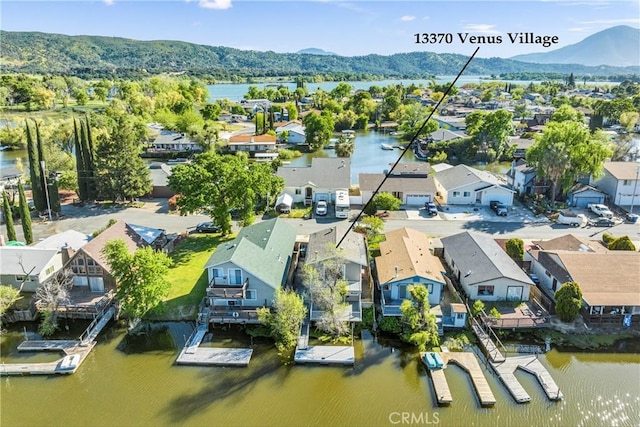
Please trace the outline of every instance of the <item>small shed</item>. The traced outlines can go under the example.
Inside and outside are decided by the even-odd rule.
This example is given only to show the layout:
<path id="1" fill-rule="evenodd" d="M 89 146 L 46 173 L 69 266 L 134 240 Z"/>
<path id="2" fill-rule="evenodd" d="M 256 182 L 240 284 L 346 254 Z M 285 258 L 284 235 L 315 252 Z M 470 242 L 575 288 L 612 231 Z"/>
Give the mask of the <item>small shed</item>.
<path id="1" fill-rule="evenodd" d="M 567 204 L 571 207 L 575 207 L 586 208 L 590 204 L 603 204 L 605 201 L 606 194 L 596 188 L 586 184 L 581 183 L 577 183 L 567 192 Z"/>
<path id="2" fill-rule="evenodd" d="M 283 213 L 289 213 L 291 210 L 293 199 L 291 195 L 284 193 L 280 195 L 279 195 L 276 201 L 276 205 L 275 207 L 278 212 Z"/>

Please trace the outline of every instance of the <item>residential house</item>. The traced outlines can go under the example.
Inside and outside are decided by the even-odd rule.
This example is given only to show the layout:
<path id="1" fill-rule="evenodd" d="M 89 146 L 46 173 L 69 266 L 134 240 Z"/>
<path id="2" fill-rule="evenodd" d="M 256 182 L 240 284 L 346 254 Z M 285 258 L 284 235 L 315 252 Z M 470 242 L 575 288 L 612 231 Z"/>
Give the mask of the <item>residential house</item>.
<path id="1" fill-rule="evenodd" d="M 527 119 L 523 122 L 526 124 L 527 128 L 526 128 L 528 132 L 541 132 L 551 118 L 551 114 L 547 114 L 535 113 L 532 119 Z"/>
<path id="2" fill-rule="evenodd" d="M 581 183 L 577 183 L 567 192 L 567 204 L 571 207 L 575 207 L 586 208 L 590 204 L 602 204 L 605 202 L 606 194 L 592 186 Z"/>
<path id="3" fill-rule="evenodd" d="M 255 114 L 257 112 L 263 112 L 268 110 L 272 107 L 272 102 L 267 99 L 244 99 L 240 101 L 240 105 L 251 115 Z"/>
<path id="4" fill-rule="evenodd" d="M 308 206 L 319 200 L 323 200 L 334 203 L 336 190 L 348 190 L 350 187 L 350 176 L 351 166 L 349 158 L 313 158 L 310 166 L 306 167 L 295 167 L 287 166 L 279 167 L 276 175 L 283 178 L 285 184 L 283 192 L 290 195 L 295 203 L 303 203 Z"/>
<path id="5" fill-rule="evenodd" d="M 171 173 L 172 167 L 166 163 L 154 162 L 149 167 L 150 176 L 152 183 L 152 188 L 151 197 L 156 198 L 169 198 L 176 194 L 169 186 L 168 180 Z"/>
<path id="6" fill-rule="evenodd" d="M 387 171 L 386 180 L 379 191 L 389 193 L 401 200 L 403 205 L 410 206 L 422 206 L 427 202 L 431 202 L 434 198 L 436 191 L 435 183 L 433 176 L 429 174 L 430 166 L 428 163 L 420 162 L 411 162 L 409 163 L 398 163 L 391 173 Z M 369 201 L 384 179 L 385 174 L 360 173 L 358 178 L 362 199 L 363 206 Z"/>
<path id="7" fill-rule="evenodd" d="M 24 292 L 35 292 L 38 287 L 52 278 L 55 274 L 61 270 L 63 266 L 61 253 L 56 249 L 48 249 L 24 246 L 0 246 L 0 283 L 20 289 Z"/>
<path id="8" fill-rule="evenodd" d="M 466 165 L 461 164 L 435 173 L 435 183 L 437 200 L 442 204 L 466 204 L 489 205 L 491 201 L 498 201 L 508 206 L 513 205 L 513 196 L 515 191 L 509 188 L 506 181 L 489 172 L 476 169 Z"/>
<path id="9" fill-rule="evenodd" d="M 363 279 L 368 278 L 368 266 L 367 251 L 364 237 L 361 233 L 350 232 L 342 239 L 348 227 L 340 226 L 318 231 L 310 235 L 306 253 L 305 264 L 313 266 L 323 275 L 323 263 L 334 262 L 342 266 L 342 277 L 347 283 L 347 293 L 343 300 L 351 305 L 348 320 L 359 323 L 362 319 L 362 307 Z M 311 302 L 310 307 L 310 320 L 317 320 L 323 315 L 323 311 Z M 340 246 L 336 246 L 341 241 Z"/>
<path id="10" fill-rule="evenodd" d="M 285 285 L 291 265 L 292 255 L 296 238 L 296 230 L 281 219 L 276 218 L 242 228 L 234 240 L 220 244 L 205 265 L 208 284 L 200 319 L 208 323 L 259 323 L 256 310 L 260 307 L 271 307 L 275 291 Z"/>
<path id="11" fill-rule="evenodd" d="M 444 246 L 444 257 L 452 272 L 453 276 L 459 283 L 462 289 L 470 299 L 477 299 L 485 301 L 529 301 L 530 287 L 534 284 L 527 275 L 500 247 L 494 239 L 466 232 L 440 239 Z"/>
<path id="12" fill-rule="evenodd" d="M 429 241 L 424 233 L 408 228 L 402 228 L 385 233 L 385 241 L 380 243 L 380 256 L 375 258 L 375 265 L 381 296 L 381 304 L 383 316 L 401 316 L 400 306 L 403 300 L 410 298 L 407 288 L 411 285 L 423 285 L 429 290 L 429 302 L 432 307 L 440 304 L 445 283 L 444 276 L 446 271 L 439 258 L 431 253 Z"/>
<path id="13" fill-rule="evenodd" d="M 202 146 L 196 142 L 191 140 L 185 134 L 166 130 L 161 130 L 160 133 L 152 143 L 150 148 L 146 151 L 156 153 L 171 152 L 175 153 L 194 152 L 202 152 Z"/>
<path id="14" fill-rule="evenodd" d="M 276 127 L 275 131 L 279 141 L 283 140 L 282 139 L 282 133 L 286 131 L 288 135 L 286 142 L 289 144 L 295 144 L 297 145 L 306 143 L 306 138 L 305 129 L 301 122 L 297 121 L 292 121 L 283 125 Z"/>
<path id="15" fill-rule="evenodd" d="M 599 252 L 583 251 L 543 250 L 536 253 L 532 265 L 538 273 L 540 286 L 551 299 L 563 283 L 572 281 L 580 286 L 583 301 L 581 313 L 588 324 L 640 328 L 640 254 L 632 251 L 617 251 Z"/>
<path id="16" fill-rule="evenodd" d="M 515 145 L 515 149 L 513 155 L 513 159 L 524 159 L 526 152 L 534 143 L 536 139 L 530 138 L 510 137 L 508 144 L 510 147 Z"/>
<path id="17" fill-rule="evenodd" d="M 520 195 L 532 194 L 536 193 L 537 172 L 535 168 L 527 165 L 525 159 L 520 159 L 516 161 L 513 161 L 509 170 L 506 174 L 507 183 L 512 188 Z"/>
<path id="18" fill-rule="evenodd" d="M 458 139 L 467 137 L 466 133 L 459 131 L 458 132 L 443 128 L 441 128 L 436 131 L 430 133 L 429 138 L 434 142 L 444 142 Z"/>
<path id="19" fill-rule="evenodd" d="M 229 153 L 234 154 L 238 152 L 247 152 L 251 158 L 259 159 L 262 158 L 273 158 L 277 157 L 276 142 L 276 137 L 268 134 L 261 135 L 241 134 L 230 136 L 226 149 Z"/>
<path id="20" fill-rule="evenodd" d="M 66 230 L 68 231 L 61 232 L 48 237 L 34 244 L 33 247 L 44 249 L 54 249 L 60 251 L 70 249 L 73 251 L 77 251 L 91 240 L 90 236 L 74 230 Z M 66 263 L 66 260 L 62 261 Z"/>
<path id="21" fill-rule="evenodd" d="M 595 187 L 604 192 L 609 196 L 609 201 L 619 206 L 628 206 L 640 202 L 640 163 L 636 162 L 618 162 L 608 161 L 604 163 L 604 176 L 598 179 L 591 179 L 590 184 Z"/>

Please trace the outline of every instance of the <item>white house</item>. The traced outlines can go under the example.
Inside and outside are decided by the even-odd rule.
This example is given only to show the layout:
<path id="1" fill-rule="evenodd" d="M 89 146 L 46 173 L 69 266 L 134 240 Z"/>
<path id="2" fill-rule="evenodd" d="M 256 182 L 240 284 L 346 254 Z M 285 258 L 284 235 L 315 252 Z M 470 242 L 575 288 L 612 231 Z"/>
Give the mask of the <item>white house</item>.
<path id="1" fill-rule="evenodd" d="M 590 184 L 596 187 L 607 194 L 611 202 L 619 206 L 628 206 L 634 204 L 640 203 L 640 163 L 634 162 L 617 162 L 609 161 L 604 163 L 604 176 L 596 180 L 591 179 Z"/>
<path id="2" fill-rule="evenodd" d="M 469 298 L 487 301 L 525 301 L 529 300 L 530 287 L 534 284 L 527 275 L 506 253 L 493 239 L 465 232 L 440 239 L 444 246 L 444 257 L 455 277 Z"/>
<path id="3" fill-rule="evenodd" d="M 466 165 L 461 164 L 435 173 L 435 184 L 437 192 L 437 197 L 441 204 L 488 205 L 493 201 L 501 202 L 505 205 L 509 206 L 513 204 L 513 196 L 515 191 L 509 188 L 506 181 L 489 172 L 476 169 Z"/>
<path id="4" fill-rule="evenodd" d="M 432 202 L 436 192 L 436 189 L 433 176 L 429 174 L 430 164 L 423 162 L 410 162 L 408 163 L 401 163 L 396 166 L 393 171 L 387 174 L 387 178 L 380 190 L 380 191 L 389 193 L 401 200 L 403 205 L 412 206 L 423 206 L 425 202 Z M 385 178 L 385 174 L 360 173 L 358 180 L 362 198 L 362 204 L 366 204 L 371 198 L 373 194 Z"/>
<path id="5" fill-rule="evenodd" d="M 335 194 L 336 190 L 348 190 L 350 187 L 350 158 L 313 158 L 310 166 L 306 167 L 293 166 L 279 167 L 276 175 L 284 178 L 285 186 L 283 192 L 290 195 L 295 203 L 302 203 L 309 205 L 319 200 L 324 200 L 330 202 L 335 202 Z"/>
<path id="6" fill-rule="evenodd" d="M 4 285 L 9 285 L 18 288 L 22 287 L 22 291 L 27 292 L 35 292 L 38 287 L 44 283 L 61 270 L 63 266 L 62 255 L 57 249 L 49 249 L 21 246 L 0 246 L 0 282 Z"/>
<path id="7" fill-rule="evenodd" d="M 275 130 L 278 140 L 282 140 L 281 136 L 283 132 L 287 131 L 288 133 L 287 143 L 292 144 L 304 144 L 306 139 L 305 129 L 303 125 L 296 121 L 292 121 L 282 126 L 277 127 Z"/>
<path id="8" fill-rule="evenodd" d="M 529 194 L 533 194 L 534 192 L 537 173 L 535 168 L 527 165 L 525 159 L 520 159 L 520 160 L 512 162 L 511 169 L 506 173 L 507 183 L 520 195 Z"/>

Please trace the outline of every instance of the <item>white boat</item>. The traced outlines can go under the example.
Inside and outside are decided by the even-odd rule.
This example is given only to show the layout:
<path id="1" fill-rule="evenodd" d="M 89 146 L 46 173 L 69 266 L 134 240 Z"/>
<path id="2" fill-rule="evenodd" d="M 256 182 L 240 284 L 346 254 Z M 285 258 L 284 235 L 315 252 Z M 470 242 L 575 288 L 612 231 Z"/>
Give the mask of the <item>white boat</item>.
<path id="1" fill-rule="evenodd" d="M 381 144 L 381 149 L 386 150 L 393 150 L 394 148 L 394 147 L 388 144 L 382 143 Z"/>

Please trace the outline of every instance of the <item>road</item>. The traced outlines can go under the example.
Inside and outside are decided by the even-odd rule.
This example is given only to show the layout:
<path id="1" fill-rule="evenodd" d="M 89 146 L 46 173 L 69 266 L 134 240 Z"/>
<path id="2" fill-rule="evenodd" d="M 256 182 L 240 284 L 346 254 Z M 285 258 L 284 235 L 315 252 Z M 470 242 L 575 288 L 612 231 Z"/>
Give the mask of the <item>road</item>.
<path id="1" fill-rule="evenodd" d="M 623 223 L 607 228 L 576 228 L 550 223 L 529 223 L 509 221 L 500 221 L 496 216 L 494 220 L 446 220 L 421 217 L 417 219 L 389 219 L 385 221 L 385 231 L 406 227 L 412 228 L 434 237 L 441 237 L 467 231 L 483 234 L 495 238 L 549 239 L 570 233 L 587 238 L 600 239 L 603 231 L 618 236 L 627 235 L 635 242 L 640 241 L 640 224 Z M 53 234 L 71 229 L 88 234 L 105 226 L 111 218 L 124 220 L 129 223 L 163 229 L 170 233 L 178 233 L 190 230 L 198 223 L 209 220 L 207 216 L 199 215 L 182 216 L 168 211 L 166 200 L 152 200 L 146 202 L 143 208 L 103 208 L 94 205 L 81 207 L 70 205 L 63 205 L 63 219 L 51 222 L 34 219 L 33 228 L 35 241 L 48 237 Z M 323 219 L 286 219 L 298 230 L 298 234 L 308 234 L 337 225 L 351 224 L 344 220 Z M 18 225 L 15 230 L 21 234 L 21 230 Z"/>

